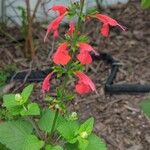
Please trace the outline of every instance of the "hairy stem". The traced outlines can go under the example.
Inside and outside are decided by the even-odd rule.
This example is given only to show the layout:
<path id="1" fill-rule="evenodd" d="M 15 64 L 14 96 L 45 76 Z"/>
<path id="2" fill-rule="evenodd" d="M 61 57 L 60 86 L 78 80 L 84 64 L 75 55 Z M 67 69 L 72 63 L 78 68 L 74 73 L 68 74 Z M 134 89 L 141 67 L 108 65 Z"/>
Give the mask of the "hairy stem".
<path id="1" fill-rule="evenodd" d="M 32 126 L 35 130 L 36 133 L 40 139 L 43 139 L 42 135 L 36 123 L 33 118 L 29 117 L 26 117 L 27 121 L 29 121 L 32 125 Z"/>

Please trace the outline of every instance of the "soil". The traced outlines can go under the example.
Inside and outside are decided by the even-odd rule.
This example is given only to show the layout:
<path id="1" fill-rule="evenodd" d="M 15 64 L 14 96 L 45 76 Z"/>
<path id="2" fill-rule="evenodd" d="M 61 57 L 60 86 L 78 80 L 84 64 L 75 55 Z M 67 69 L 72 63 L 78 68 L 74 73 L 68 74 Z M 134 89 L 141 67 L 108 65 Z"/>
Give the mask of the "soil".
<path id="1" fill-rule="evenodd" d="M 103 137 L 107 144 L 109 150 L 150 150 L 150 121 L 139 108 L 138 103 L 148 97 L 148 94 L 139 93 L 129 94 L 125 94 L 123 93 L 118 95 L 105 93 L 104 88 L 107 78 L 110 72 L 110 66 L 101 61 L 98 62 L 94 62 L 92 66 L 86 66 L 87 73 L 95 83 L 97 88 L 98 94 L 91 94 L 82 96 L 76 95 L 75 101 L 70 104 L 71 109 L 78 112 L 80 120 L 84 120 L 90 116 L 94 116 L 95 120 L 95 133 L 100 136 Z M 107 39 L 99 36 L 100 25 L 99 22 L 88 22 L 85 26 L 84 30 L 89 36 L 96 50 L 110 53 L 115 58 L 120 61 L 123 65 L 120 69 L 115 82 L 120 83 L 139 83 L 141 84 L 150 83 L 150 10 L 143 10 L 141 9 L 139 0 L 131 0 L 126 5 L 110 8 L 103 11 L 119 21 L 119 23 L 126 27 L 126 32 L 122 32 L 119 28 L 111 28 L 110 36 Z M 8 42 L 9 38 L 2 38 L 0 41 L 1 45 L 0 52 L 0 67 L 4 67 L 7 64 L 16 64 L 19 70 L 23 70 L 36 68 L 43 69 L 48 68 L 49 60 L 47 61 L 47 57 L 52 44 L 52 39 L 49 40 L 49 44 L 44 45 L 38 43 L 43 43 L 44 32 L 39 33 L 39 29 L 35 29 L 37 34 L 36 36 L 37 56 L 35 60 L 31 61 L 24 59 L 22 51 L 20 51 L 20 47 L 14 44 Z M 33 100 L 40 99 L 40 103 L 42 101 L 42 97 L 39 93 L 40 87 L 40 83 L 36 83 L 35 93 L 32 98 Z M 23 83 L 16 83 L 17 85 L 13 90 L 18 92 L 18 84 L 22 89 Z M 15 30 L 11 31 L 13 36 L 16 31 Z"/>

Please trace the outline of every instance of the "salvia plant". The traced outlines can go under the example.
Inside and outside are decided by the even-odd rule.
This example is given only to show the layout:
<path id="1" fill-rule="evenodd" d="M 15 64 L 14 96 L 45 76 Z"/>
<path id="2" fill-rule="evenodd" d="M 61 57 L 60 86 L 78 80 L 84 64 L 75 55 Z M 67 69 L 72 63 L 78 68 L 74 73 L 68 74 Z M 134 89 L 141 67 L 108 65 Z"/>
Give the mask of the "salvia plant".
<path id="1" fill-rule="evenodd" d="M 89 11 L 86 15 L 83 10 L 84 6 L 84 0 L 82 0 L 78 3 L 71 3 L 71 6 L 56 5 L 51 8 L 49 12 L 53 11 L 59 14 L 48 26 L 46 35 L 43 41 L 46 41 L 50 32 L 53 34 L 53 38 L 58 39 L 59 37 L 59 26 L 65 17 L 70 21 L 68 29 L 63 39 L 61 38 L 56 51 L 52 57 L 54 64 L 51 71 L 45 78 L 42 84 L 42 93 L 47 104 L 47 108 L 40 107 L 38 103 L 30 101 L 30 96 L 32 92 L 33 88 L 32 84 L 26 87 L 21 93 L 15 94 L 8 94 L 3 96 L 3 107 L 12 115 L 11 119 L 2 121 L 0 124 L 0 143 L 7 148 L 13 150 L 37 150 L 41 149 L 48 150 L 107 150 L 106 145 L 102 138 L 99 137 L 93 133 L 94 118 L 92 117 L 83 122 L 78 120 L 78 114 L 75 112 L 70 112 L 66 105 L 74 99 L 74 92 L 70 88 L 68 81 L 74 78 L 77 80 L 75 84 L 75 92 L 79 94 L 86 94 L 92 92 L 97 93 L 95 85 L 89 77 L 84 72 L 84 65 L 93 63 L 91 55 L 92 51 L 95 55 L 99 55 L 89 43 L 88 37 L 82 33 L 81 28 L 83 23 L 88 20 L 96 19 L 102 23 L 102 27 L 100 27 L 100 33 L 106 37 L 109 35 L 109 30 L 110 26 L 117 26 L 124 30 L 124 28 L 115 20 L 104 14 L 101 14 L 95 11 Z M 54 77 L 57 85 L 54 93 L 50 83 Z"/>

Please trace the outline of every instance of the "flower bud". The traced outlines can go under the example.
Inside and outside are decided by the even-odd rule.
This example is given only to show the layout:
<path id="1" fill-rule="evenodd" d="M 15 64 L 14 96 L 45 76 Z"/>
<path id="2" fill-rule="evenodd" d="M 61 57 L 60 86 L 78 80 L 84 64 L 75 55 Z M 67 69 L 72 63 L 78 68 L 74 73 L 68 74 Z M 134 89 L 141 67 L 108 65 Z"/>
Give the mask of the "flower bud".
<path id="1" fill-rule="evenodd" d="M 17 102 L 21 102 L 22 100 L 22 96 L 18 93 L 19 94 L 15 94 L 15 99 Z"/>
<path id="2" fill-rule="evenodd" d="M 72 112 L 70 116 L 69 115 L 69 120 L 72 120 L 73 121 L 78 119 L 77 113 L 76 112 Z"/>
<path id="3" fill-rule="evenodd" d="M 88 133 L 85 131 L 83 132 L 81 132 L 80 135 L 81 138 L 86 139 L 88 137 Z"/>

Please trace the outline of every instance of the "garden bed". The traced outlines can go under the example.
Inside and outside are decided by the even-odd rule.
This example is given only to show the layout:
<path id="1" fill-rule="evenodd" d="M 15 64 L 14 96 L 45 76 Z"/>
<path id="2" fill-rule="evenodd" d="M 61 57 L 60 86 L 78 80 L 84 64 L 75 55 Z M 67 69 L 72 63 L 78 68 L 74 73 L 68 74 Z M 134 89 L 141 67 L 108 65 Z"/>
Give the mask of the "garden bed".
<path id="1" fill-rule="evenodd" d="M 73 110 L 77 111 L 81 119 L 85 119 L 90 116 L 94 116 L 96 121 L 95 126 L 95 133 L 104 138 L 108 146 L 109 150 L 150 150 L 150 120 L 143 115 L 138 105 L 139 101 L 144 99 L 149 95 L 140 93 L 136 94 L 130 94 L 110 95 L 109 93 L 105 93 L 104 88 L 107 78 L 110 72 L 110 66 L 101 61 L 95 63 L 91 66 L 87 66 L 88 73 L 96 84 L 98 95 L 92 94 L 81 97 L 77 95 L 75 101 L 71 103 L 70 108 Z M 127 5 L 117 9 L 113 8 L 104 10 L 109 14 L 116 19 L 127 28 L 127 32 L 123 32 L 117 29 L 112 29 L 110 36 L 107 38 L 99 38 L 99 23 L 91 23 L 85 24 L 85 32 L 90 35 L 91 39 L 93 42 L 97 51 L 101 52 L 101 51 L 109 53 L 123 64 L 116 79 L 116 83 L 139 83 L 141 84 L 150 83 L 150 44 L 150 10 L 142 10 L 139 1 L 135 0 L 131 0 Z M 49 60 L 44 63 L 47 58 L 52 43 L 48 44 L 45 46 L 43 42 L 43 37 L 45 33 L 41 30 L 40 34 L 37 28 L 36 34 L 38 35 L 36 40 L 37 50 L 37 56 L 35 60 L 31 61 L 24 59 L 22 51 L 20 51 L 20 47 L 14 42 L 10 42 L 8 37 L 4 37 L 0 39 L 1 46 L 0 51 L 0 67 L 4 68 L 7 64 L 15 64 L 19 70 L 27 70 L 33 68 L 43 69 L 48 68 Z M 41 83 L 35 83 L 35 91 L 32 97 L 33 100 L 38 100 L 43 105 L 43 98 L 39 92 Z M 22 87 L 22 83 L 17 83 L 13 90 L 18 91 L 18 86 Z M 11 29 L 10 34 L 14 32 L 19 34 L 18 30 L 12 31 Z"/>

